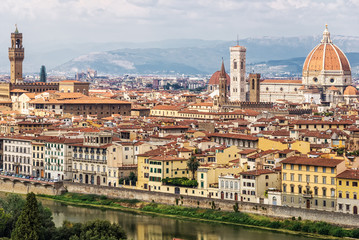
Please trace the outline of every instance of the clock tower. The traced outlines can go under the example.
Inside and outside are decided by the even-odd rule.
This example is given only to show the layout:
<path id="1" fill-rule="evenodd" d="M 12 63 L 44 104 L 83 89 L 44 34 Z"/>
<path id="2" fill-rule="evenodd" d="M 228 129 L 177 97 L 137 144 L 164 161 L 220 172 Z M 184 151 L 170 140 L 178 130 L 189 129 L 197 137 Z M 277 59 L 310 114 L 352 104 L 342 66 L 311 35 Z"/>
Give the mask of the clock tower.
<path id="1" fill-rule="evenodd" d="M 15 32 L 11 34 L 11 46 L 8 51 L 11 68 L 10 70 L 11 80 L 10 79 L 11 84 L 21 83 L 23 82 L 22 67 L 22 63 L 24 59 L 24 49 L 22 43 L 22 33 L 19 33 L 17 26 L 16 27 Z"/>

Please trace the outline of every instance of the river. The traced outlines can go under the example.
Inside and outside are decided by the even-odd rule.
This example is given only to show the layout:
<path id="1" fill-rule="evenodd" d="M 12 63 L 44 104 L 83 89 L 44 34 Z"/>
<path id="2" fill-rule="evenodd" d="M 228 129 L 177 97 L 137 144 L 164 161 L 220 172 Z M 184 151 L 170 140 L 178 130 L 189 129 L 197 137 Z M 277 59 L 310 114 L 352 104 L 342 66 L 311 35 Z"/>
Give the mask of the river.
<path id="1" fill-rule="evenodd" d="M 128 239 L 139 240 L 170 240 L 174 237 L 189 240 L 289 240 L 303 240 L 309 238 L 285 234 L 256 229 L 224 224 L 199 222 L 175 219 L 149 215 L 110 210 L 105 210 L 90 208 L 85 208 L 67 205 L 50 200 L 41 200 L 44 206 L 49 208 L 53 212 L 53 216 L 56 226 L 60 226 L 65 219 L 72 222 L 83 222 L 96 219 L 105 219 L 111 222 L 119 223 L 124 229 L 128 235 Z"/>

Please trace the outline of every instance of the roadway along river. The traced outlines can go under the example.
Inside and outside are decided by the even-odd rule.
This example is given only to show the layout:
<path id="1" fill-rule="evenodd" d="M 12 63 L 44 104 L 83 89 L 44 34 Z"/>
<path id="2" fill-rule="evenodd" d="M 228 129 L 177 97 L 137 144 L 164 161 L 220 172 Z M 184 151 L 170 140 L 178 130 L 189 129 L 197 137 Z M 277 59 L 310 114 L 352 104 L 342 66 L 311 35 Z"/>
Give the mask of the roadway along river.
<path id="1" fill-rule="evenodd" d="M 104 219 L 121 224 L 128 235 L 128 239 L 139 240 L 170 240 L 175 237 L 190 240 L 289 240 L 303 240 L 309 238 L 290 235 L 255 229 L 223 224 L 198 222 L 182 220 L 140 214 L 136 214 L 125 212 L 109 210 L 91 209 L 65 205 L 61 203 L 49 200 L 41 200 L 44 206 L 51 209 L 56 226 L 60 226 L 64 220 L 75 222 L 83 222 L 96 219 Z"/>

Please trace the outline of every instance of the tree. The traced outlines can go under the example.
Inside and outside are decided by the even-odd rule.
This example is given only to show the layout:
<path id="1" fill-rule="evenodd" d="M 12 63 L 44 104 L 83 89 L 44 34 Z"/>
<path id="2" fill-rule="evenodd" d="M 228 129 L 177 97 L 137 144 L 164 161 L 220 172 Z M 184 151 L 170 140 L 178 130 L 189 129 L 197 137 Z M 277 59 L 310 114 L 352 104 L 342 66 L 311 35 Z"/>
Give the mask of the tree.
<path id="1" fill-rule="evenodd" d="M 19 195 L 15 194 L 7 194 L 5 198 L 0 198 L 0 207 L 4 209 L 5 214 L 9 214 L 10 218 L 7 222 L 7 227 L 6 225 L 5 231 L 2 236 L 5 237 L 11 237 L 11 233 L 14 228 L 17 221 L 20 215 L 25 204 L 25 200 Z"/>
<path id="2" fill-rule="evenodd" d="M 42 65 L 40 71 L 40 82 L 47 82 L 47 78 L 46 69 L 44 65 Z"/>
<path id="3" fill-rule="evenodd" d="M 16 240 L 36 240 L 40 239 L 40 230 L 41 228 L 39 214 L 38 204 L 34 193 L 30 192 L 32 193 L 27 194 L 26 202 L 24 207 L 16 223 L 15 228 L 12 233 L 11 239 Z"/>
<path id="4" fill-rule="evenodd" d="M 126 234 L 122 228 L 119 224 L 112 224 L 108 221 L 100 220 L 96 220 L 94 221 L 88 222 L 83 225 L 80 237 L 78 238 L 81 240 L 116 240 L 127 239 L 127 238 Z M 75 239 L 77 238 L 72 238 Z"/>
<path id="5" fill-rule="evenodd" d="M 201 165 L 200 164 L 196 157 L 194 156 L 192 156 L 187 162 L 187 166 L 192 173 L 192 180 L 196 179 L 195 178 L 195 172 L 199 169 L 197 168 Z"/>

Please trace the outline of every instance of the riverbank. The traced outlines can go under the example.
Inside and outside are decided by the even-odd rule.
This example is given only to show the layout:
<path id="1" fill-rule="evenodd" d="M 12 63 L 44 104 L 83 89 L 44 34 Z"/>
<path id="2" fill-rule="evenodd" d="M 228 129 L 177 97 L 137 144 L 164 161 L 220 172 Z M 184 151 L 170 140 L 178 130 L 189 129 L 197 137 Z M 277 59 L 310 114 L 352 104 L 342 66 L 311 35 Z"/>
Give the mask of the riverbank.
<path id="1" fill-rule="evenodd" d="M 359 238 L 359 229 L 347 229 L 326 223 L 322 222 L 304 221 L 300 219 L 286 219 L 286 220 L 268 217 L 259 215 L 243 213 L 236 211 L 235 205 L 233 212 L 227 212 L 218 210 L 215 205 L 210 207 L 213 209 L 191 208 L 179 206 L 174 206 L 158 204 L 154 202 L 150 203 L 142 202 L 135 199 L 131 200 L 125 199 L 109 199 L 105 196 L 68 193 L 60 196 L 39 195 L 41 198 L 50 199 L 67 204 L 84 207 L 107 209 L 148 214 L 186 220 L 221 223 L 261 229 L 277 232 L 298 235 L 312 238 L 331 239 L 341 239 L 345 237 Z M 179 200 L 177 204 L 181 204 Z"/>

